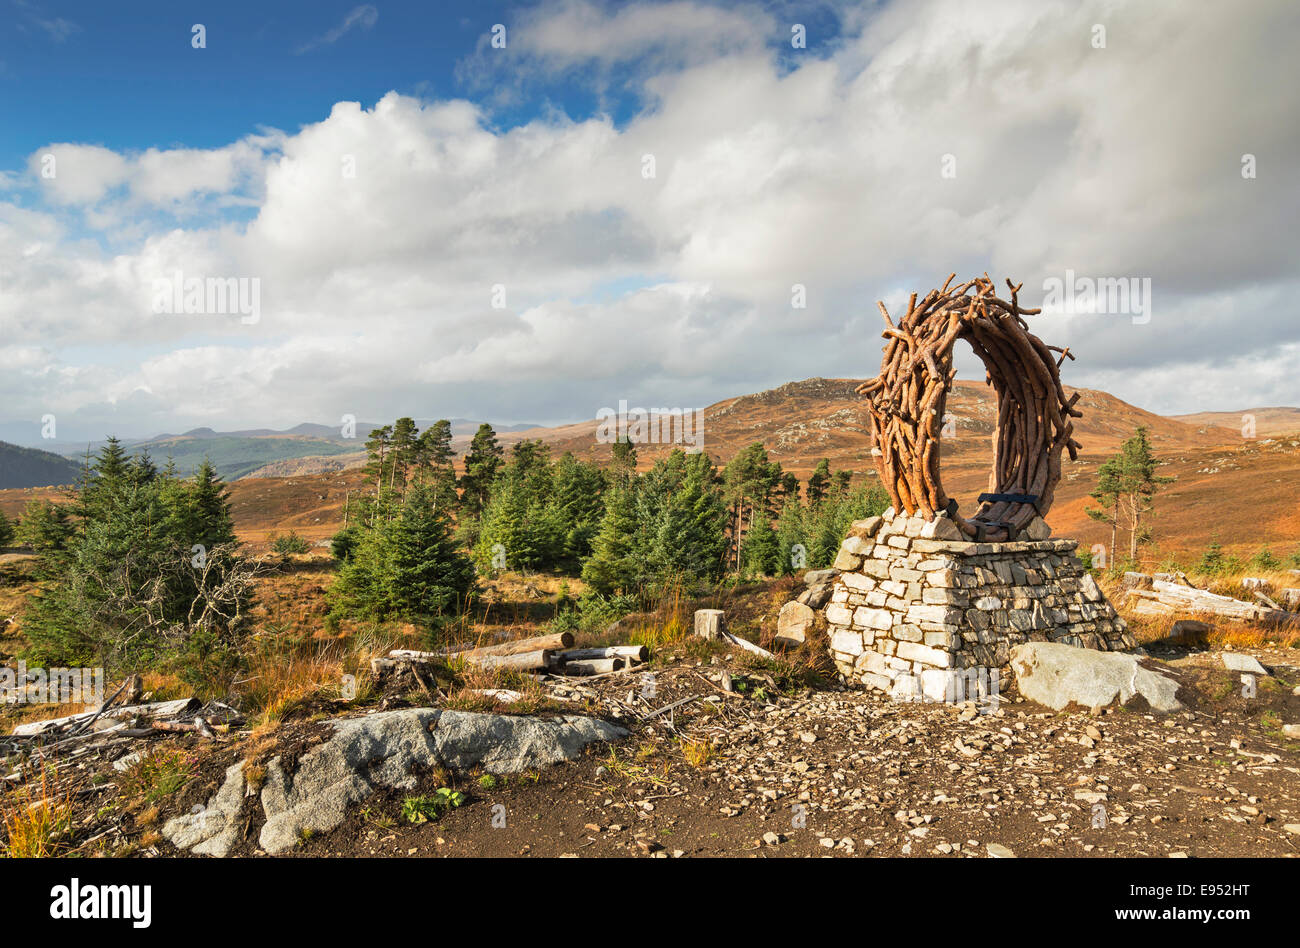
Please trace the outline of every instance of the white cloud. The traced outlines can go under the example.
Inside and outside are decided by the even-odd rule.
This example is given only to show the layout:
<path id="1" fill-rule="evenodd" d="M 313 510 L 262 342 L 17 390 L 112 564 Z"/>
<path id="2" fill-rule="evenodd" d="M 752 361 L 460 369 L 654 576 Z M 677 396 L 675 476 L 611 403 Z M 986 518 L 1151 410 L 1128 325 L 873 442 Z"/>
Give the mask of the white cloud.
<path id="1" fill-rule="evenodd" d="M 377 23 L 379 16 L 378 9 L 369 3 L 353 8 L 336 27 L 300 46 L 295 52 L 301 54 L 321 46 L 334 44 L 345 35 L 354 29 L 368 30 Z"/>
<path id="2" fill-rule="evenodd" d="M 48 367 L 0 377 L 0 399 L 24 417 L 55 396 L 92 414 L 104 409 L 243 427 L 332 419 L 345 410 L 376 420 L 403 413 L 489 416 L 504 421 L 585 417 L 622 397 L 684 407 L 811 375 L 870 375 L 878 362 L 880 324 L 873 301 L 939 285 L 951 270 L 1023 279 L 1031 302 L 1044 278 L 1064 273 L 1153 278 L 1153 320 L 1037 317 L 1035 330 L 1079 356 L 1065 369 L 1068 383 L 1104 387 L 1142 406 L 1168 411 L 1299 401 L 1290 372 L 1300 341 L 1294 261 L 1300 185 L 1285 169 L 1300 143 L 1298 83 L 1285 81 L 1285 45 L 1300 36 L 1296 8 L 1279 1 L 1241 8 L 1231 31 L 1185 16 L 1174 2 L 1129 7 L 1012 1 L 980 6 L 937 0 L 884 7 L 832 51 L 779 65 L 763 37 L 783 35 L 763 11 L 685 3 L 601 10 L 582 3 L 540 8 L 510 34 L 527 68 L 561 71 L 582 62 L 649 70 L 639 81 L 650 108 L 621 127 L 601 116 L 579 121 L 548 113 L 524 126 L 498 131 L 482 107 L 463 100 L 427 102 L 390 93 L 369 109 L 346 102 L 296 133 L 252 137 L 219 149 L 118 154 L 88 145 L 56 145 L 33 154 L 56 153 L 60 176 L 41 188 L 49 213 L 0 204 L 0 331 L 16 351 L 48 353 Z M 252 327 L 224 317 L 154 317 L 148 309 L 151 282 L 180 269 L 187 275 L 260 279 L 263 319 Z M 73 237 L 62 214 L 80 207 L 125 247 L 110 254 Z M 245 228 L 185 220 L 218 200 L 252 202 L 257 215 Z M 137 208 L 164 208 L 178 220 L 159 229 Z M 1259 178 L 1240 177 L 1244 152 L 1258 155 Z M 1091 48 L 1092 23 L 1107 23 L 1107 49 Z M 790 308 L 793 283 L 807 287 L 808 309 Z M 940 176 L 943 156 L 955 156 L 956 178 Z M 507 307 L 491 308 L 495 284 L 505 286 Z M 655 178 L 642 177 L 643 155 L 655 156 Z"/>

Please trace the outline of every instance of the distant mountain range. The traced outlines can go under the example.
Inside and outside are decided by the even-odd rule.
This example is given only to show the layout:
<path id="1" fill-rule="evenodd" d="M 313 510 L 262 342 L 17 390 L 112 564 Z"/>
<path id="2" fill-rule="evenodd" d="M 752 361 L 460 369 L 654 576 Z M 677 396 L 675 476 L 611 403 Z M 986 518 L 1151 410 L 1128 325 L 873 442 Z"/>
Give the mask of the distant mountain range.
<path id="1" fill-rule="evenodd" d="M 287 430 L 255 429 L 221 432 L 203 426 L 180 434 L 164 433 L 148 439 L 122 439 L 123 446 L 132 455 L 147 453 L 160 469 L 170 460 L 182 475 L 189 476 L 207 457 L 226 481 L 252 476 L 282 476 L 339 470 L 365 463 L 364 443 L 372 430 L 382 426 L 378 423 L 357 422 L 354 438 L 344 438 L 340 427 L 305 422 Z M 0 488 L 53 486 L 74 482 L 88 451 L 94 455 L 105 443 L 102 439 L 88 445 L 54 441 L 48 446 L 54 450 L 21 447 L 0 441 Z M 454 441 L 467 442 L 481 423 L 460 418 L 451 420 Z M 530 424 L 494 426 L 498 432 L 509 433 L 535 428 Z M 415 420 L 421 431 L 437 419 Z"/>
<path id="2" fill-rule="evenodd" d="M 25 488 L 75 484 L 82 468 L 80 463 L 50 452 L 32 448 L 21 447 L 0 441 L 0 488 Z"/>

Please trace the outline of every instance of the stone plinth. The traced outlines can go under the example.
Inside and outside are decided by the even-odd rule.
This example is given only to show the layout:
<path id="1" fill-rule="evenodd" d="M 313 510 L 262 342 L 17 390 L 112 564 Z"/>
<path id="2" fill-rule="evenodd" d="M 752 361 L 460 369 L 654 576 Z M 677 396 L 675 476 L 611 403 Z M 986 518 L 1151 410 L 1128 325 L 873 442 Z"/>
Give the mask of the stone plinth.
<path id="1" fill-rule="evenodd" d="M 895 692 L 900 677 L 936 683 L 940 693 L 944 682 L 965 669 L 997 670 L 1004 680 L 1010 680 L 1010 649 L 1027 641 L 1046 641 L 1102 650 L 1122 650 L 1136 647 L 1126 625 L 1075 555 L 1076 540 L 1048 539 L 1047 526 L 1037 519 L 1023 535 L 1039 537 L 1008 542 L 968 542 L 952 522 L 942 515 L 932 521 L 906 516 L 875 517 L 854 523 L 834 563 L 838 570 L 825 611 L 832 659 L 847 680 Z"/>

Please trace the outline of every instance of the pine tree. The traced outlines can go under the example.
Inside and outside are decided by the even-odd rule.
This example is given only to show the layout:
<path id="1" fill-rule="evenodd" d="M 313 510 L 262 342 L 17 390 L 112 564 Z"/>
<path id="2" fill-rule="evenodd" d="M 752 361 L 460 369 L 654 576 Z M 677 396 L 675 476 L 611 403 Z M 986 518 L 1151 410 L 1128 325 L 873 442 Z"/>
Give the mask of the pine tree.
<path id="1" fill-rule="evenodd" d="M 1117 454 L 1104 462 L 1098 469 L 1098 482 L 1096 488 L 1088 495 L 1100 504 L 1099 508 L 1085 507 L 1085 511 L 1089 517 L 1110 526 L 1110 544 L 1108 549 L 1112 562 L 1115 556 L 1116 538 L 1120 517 L 1121 486 L 1120 481 L 1120 462 Z"/>
<path id="2" fill-rule="evenodd" d="M 640 578 L 636 560 L 638 527 L 635 512 L 635 488 L 631 485 L 613 487 L 607 494 L 606 510 L 593 544 L 592 555 L 583 566 L 582 579 L 600 594 L 628 592 L 635 589 Z"/>
<path id="3" fill-rule="evenodd" d="M 1136 563 L 1138 542 L 1143 530 L 1142 517 L 1153 509 L 1153 498 L 1161 486 L 1172 482 L 1174 478 L 1161 476 L 1156 473 L 1158 462 L 1153 453 L 1147 434 L 1148 429 L 1140 426 L 1133 437 L 1125 441 L 1118 456 L 1118 485 L 1121 501 L 1130 529 L 1129 560 Z"/>
<path id="4" fill-rule="evenodd" d="M 745 538 L 743 554 L 744 569 L 748 572 L 760 576 L 767 576 L 775 574 L 779 568 L 780 551 L 776 534 L 766 513 L 760 513 Z"/>
<path id="5" fill-rule="evenodd" d="M 479 517 L 486 506 L 494 480 L 503 461 L 504 453 L 497 440 L 492 426 L 483 422 L 474 436 L 464 459 L 464 472 L 460 480 L 462 510 L 468 517 Z"/>
<path id="6" fill-rule="evenodd" d="M 806 494 L 809 507 L 816 507 L 825 497 L 830 485 L 831 472 L 828 458 L 820 459 L 808 481 Z"/>
<path id="7" fill-rule="evenodd" d="M 13 526 L 1 510 L 0 512 L 0 549 L 7 547 L 12 543 L 14 536 L 14 530 Z"/>

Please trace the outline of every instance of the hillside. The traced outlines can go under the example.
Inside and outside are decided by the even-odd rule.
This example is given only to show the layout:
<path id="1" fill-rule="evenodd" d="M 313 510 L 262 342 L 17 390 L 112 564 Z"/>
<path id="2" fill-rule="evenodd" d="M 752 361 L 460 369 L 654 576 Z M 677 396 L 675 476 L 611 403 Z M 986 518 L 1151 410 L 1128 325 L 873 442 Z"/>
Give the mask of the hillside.
<path id="1" fill-rule="evenodd" d="M 357 441 L 332 441 L 319 438 L 280 434 L 222 434 L 205 429 L 178 436 L 167 436 L 128 445 L 128 452 L 136 455 L 147 452 L 160 468 L 170 458 L 180 472 L 188 475 L 208 457 L 224 479 L 234 480 L 277 462 L 306 457 L 320 458 L 357 452 Z"/>
<path id="2" fill-rule="evenodd" d="M 43 450 L 22 447 L 0 441 L 0 489 L 13 489 L 71 484 L 77 482 L 81 469 L 81 463 Z"/>
<path id="3" fill-rule="evenodd" d="M 1241 432 L 1247 416 L 1254 417 L 1256 437 L 1264 437 L 1300 433 L 1300 408 L 1288 407 L 1245 408 L 1241 411 L 1215 411 L 1167 416 L 1172 420 L 1199 427 L 1216 426 Z"/>
<path id="4" fill-rule="evenodd" d="M 1215 539 L 1229 549 L 1250 552 L 1269 544 L 1278 552 L 1294 550 L 1300 530 L 1294 499 L 1300 480 L 1300 439 L 1243 441 L 1237 428 L 1194 425 L 1150 413 L 1100 391 L 1082 389 L 1076 431 L 1083 448 L 1078 462 L 1066 462 L 1050 520 L 1057 534 L 1078 537 L 1085 546 L 1109 541 L 1109 532 L 1085 514 L 1098 467 L 1139 424 L 1147 426 L 1164 474 L 1178 479 L 1160 494 L 1154 523 L 1161 551 L 1199 551 Z M 720 402 L 703 410 L 703 448 L 721 465 L 747 444 L 763 440 L 772 458 L 805 479 L 822 456 L 835 468 L 847 468 L 873 478 L 866 407 L 853 392 L 857 380 L 811 379 Z M 354 441 L 349 452 L 269 461 L 230 485 L 237 525 L 242 537 L 256 543 L 272 532 L 294 530 L 311 540 L 329 538 L 341 525 L 349 492 L 368 490 Z M 956 435 L 944 439 L 944 485 L 966 510 L 987 484 L 994 405 L 993 393 L 982 382 L 958 381 L 948 404 Z M 524 438 L 544 440 L 556 454 L 568 450 L 580 457 L 607 461 L 610 447 L 595 442 L 596 420 L 563 426 L 498 432 L 506 448 Z M 0 490 L 0 509 L 13 516 L 30 497 L 53 492 Z M 644 470 L 673 446 L 651 444 L 638 447 L 639 466 Z M 462 433 L 453 442 L 462 451 L 467 439 Z M 1275 512 L 1258 518 L 1258 510 Z"/>

